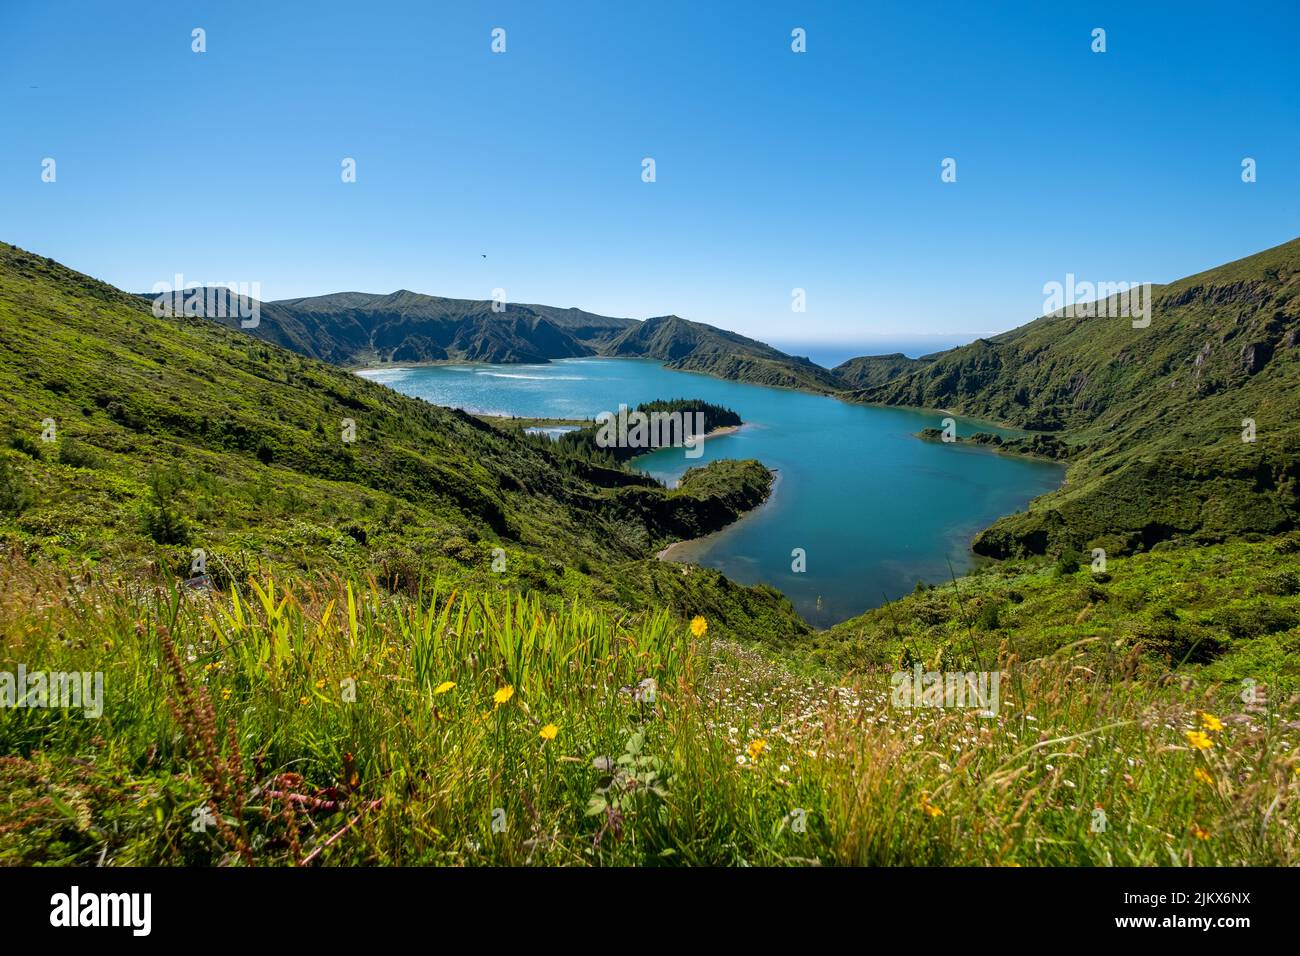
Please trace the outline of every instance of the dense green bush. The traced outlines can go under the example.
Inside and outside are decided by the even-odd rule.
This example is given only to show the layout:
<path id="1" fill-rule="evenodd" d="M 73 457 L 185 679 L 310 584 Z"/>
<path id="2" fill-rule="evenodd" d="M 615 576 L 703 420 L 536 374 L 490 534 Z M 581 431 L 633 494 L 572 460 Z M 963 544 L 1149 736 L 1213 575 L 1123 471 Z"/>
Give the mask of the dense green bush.
<path id="1" fill-rule="evenodd" d="M 33 495 L 24 479 L 10 464 L 4 455 L 0 453 L 0 515 L 18 516 L 32 503 Z"/>

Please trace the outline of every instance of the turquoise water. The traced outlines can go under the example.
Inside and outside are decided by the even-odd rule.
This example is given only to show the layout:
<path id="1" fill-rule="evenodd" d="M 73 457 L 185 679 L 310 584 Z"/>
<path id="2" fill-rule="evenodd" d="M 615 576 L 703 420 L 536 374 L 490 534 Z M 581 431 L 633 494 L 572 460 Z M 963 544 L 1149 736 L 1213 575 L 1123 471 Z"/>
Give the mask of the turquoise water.
<path id="1" fill-rule="evenodd" d="M 828 626 L 912 590 L 918 579 L 934 584 L 971 568 L 974 558 L 968 547 L 974 534 L 1000 516 L 1019 510 L 1032 498 L 1059 487 L 1065 470 L 1054 464 L 995 454 L 987 450 L 921 441 L 913 436 L 924 426 L 939 427 L 943 414 L 855 405 L 820 396 L 727 381 L 663 368 L 659 362 L 631 359 L 571 359 L 538 366 L 455 365 L 370 370 L 361 374 L 406 394 L 473 412 L 536 417 L 590 418 L 600 412 L 655 399 L 697 398 L 734 408 L 746 423 L 738 432 L 706 440 L 702 457 L 686 460 L 684 449 L 667 449 L 636 459 L 635 465 L 667 483 L 675 482 L 686 468 L 717 458 L 756 458 L 779 474 L 769 502 L 719 533 L 674 549 L 674 557 L 717 568 L 741 583 L 769 583 L 784 592 L 811 624 Z M 958 435 L 979 431 L 1012 432 L 958 418 Z M 805 551 L 806 571 L 792 571 L 796 547 Z"/>

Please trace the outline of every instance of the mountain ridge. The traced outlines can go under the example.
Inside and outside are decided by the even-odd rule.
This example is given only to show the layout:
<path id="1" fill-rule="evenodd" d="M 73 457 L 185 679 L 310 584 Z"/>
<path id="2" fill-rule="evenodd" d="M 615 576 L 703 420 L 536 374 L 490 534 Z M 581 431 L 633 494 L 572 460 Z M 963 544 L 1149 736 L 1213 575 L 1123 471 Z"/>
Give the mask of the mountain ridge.
<path id="1" fill-rule="evenodd" d="M 1001 519 L 975 538 L 975 551 L 997 557 L 1095 547 L 1130 554 L 1178 537 L 1212 542 L 1248 534 L 1272 534 L 1295 527 L 1300 517 L 1300 427 L 1300 295 L 1300 238 L 1154 288 L 1150 325 L 1135 329 L 1130 319 L 1051 313 L 1004 333 L 932 356 L 925 364 L 883 383 L 848 391 L 844 397 L 863 403 L 941 409 L 1058 436 L 1070 449 L 1071 467 L 1064 488 L 1035 500 L 1026 512 Z M 1257 434 L 1251 442 L 1241 440 L 1248 421 Z"/>
<path id="2" fill-rule="evenodd" d="M 895 379 L 928 363 L 935 356 L 931 355 L 912 359 L 900 352 L 879 355 L 867 355 L 850 358 L 830 370 L 849 388 L 865 388 L 884 384 Z"/>
<path id="3" fill-rule="evenodd" d="M 345 367 L 369 367 L 392 363 L 481 362 L 496 364 L 543 364 L 557 359 L 593 356 L 656 358 L 672 368 L 757 384 L 808 390 L 826 394 L 840 390 L 845 384 L 833 373 L 804 358 L 791 356 L 763 342 L 713 326 L 671 315 L 640 320 L 599 315 L 578 308 L 446 298 L 398 289 L 391 293 L 344 292 L 259 302 L 260 324 L 242 331 L 305 355 Z M 232 328 L 240 328 L 234 309 L 222 308 L 208 318 Z"/>

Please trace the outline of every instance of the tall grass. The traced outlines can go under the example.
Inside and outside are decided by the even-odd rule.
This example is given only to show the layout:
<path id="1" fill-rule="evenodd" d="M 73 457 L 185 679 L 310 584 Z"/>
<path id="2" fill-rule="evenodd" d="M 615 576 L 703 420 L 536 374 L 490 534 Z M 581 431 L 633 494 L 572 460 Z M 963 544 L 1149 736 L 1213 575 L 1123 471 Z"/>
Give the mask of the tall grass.
<path id="1" fill-rule="evenodd" d="M 996 719 L 965 711 L 891 706 L 887 672 L 847 675 L 839 684 L 810 679 L 746 648 L 694 635 L 688 623 L 665 614 L 610 615 L 572 604 L 557 612 L 526 596 L 477 594 L 434 585 L 416 599 L 392 596 L 369 581 L 260 578 L 220 595 L 62 575 L 13 561 L 0 572 L 0 670 L 104 671 L 105 703 L 99 720 L 59 709 L 0 709 L 0 862 L 114 864 L 1081 864 L 1293 864 L 1300 862 L 1293 800 L 1300 788 L 1296 700 L 1244 705 L 1232 689 L 1139 679 L 1125 658 L 1102 671 L 1080 645 L 1028 664 L 1001 649 L 999 666 L 1008 674 Z"/>

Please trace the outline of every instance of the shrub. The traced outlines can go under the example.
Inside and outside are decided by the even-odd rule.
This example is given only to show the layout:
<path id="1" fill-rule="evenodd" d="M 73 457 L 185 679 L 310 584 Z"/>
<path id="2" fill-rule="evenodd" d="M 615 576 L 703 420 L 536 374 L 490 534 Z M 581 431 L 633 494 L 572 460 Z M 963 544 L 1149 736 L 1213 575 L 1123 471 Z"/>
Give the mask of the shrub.
<path id="1" fill-rule="evenodd" d="M 1300 592 L 1300 572 L 1288 568 L 1279 570 L 1262 578 L 1257 589 L 1259 593 L 1263 594 L 1285 596 L 1294 595 Z"/>
<path id="2" fill-rule="evenodd" d="M 1278 538 L 1274 546 L 1275 551 L 1280 554 L 1291 554 L 1300 551 L 1300 531 L 1291 531 L 1286 534 Z"/>
<path id="3" fill-rule="evenodd" d="M 1076 548 L 1067 548 L 1061 552 L 1055 563 L 1055 571 L 1060 576 L 1066 576 L 1074 574 L 1079 570 L 1082 562 L 1082 556 Z"/>
<path id="4" fill-rule="evenodd" d="M 36 460 L 40 460 L 42 456 L 40 447 L 35 441 L 25 434 L 17 433 L 10 438 L 10 445 L 13 449 L 21 452 Z"/>
<path id="5" fill-rule="evenodd" d="M 1267 601 L 1257 600 L 1249 602 L 1241 602 L 1221 608 L 1214 614 L 1214 621 L 1226 629 L 1233 638 L 1248 639 L 1288 630 L 1297 624 L 1297 614 L 1290 609 Z"/>
<path id="6" fill-rule="evenodd" d="M 422 576 L 420 559 L 410 548 L 400 546 L 387 549 L 378 555 L 378 563 L 380 567 L 380 578 L 391 590 L 414 594 L 419 592 Z"/>
<path id="7" fill-rule="evenodd" d="M 21 514 L 32 502 L 32 494 L 25 481 L 4 457 L 0 457 L 0 514 L 15 515 Z"/>
<path id="8" fill-rule="evenodd" d="M 914 603 L 912 609 L 916 621 L 924 626 L 932 626 L 944 623 L 951 619 L 952 612 L 944 595 L 927 592 L 927 598 Z"/>
<path id="9" fill-rule="evenodd" d="M 175 545 L 188 543 L 191 533 L 189 524 L 177 509 L 176 495 L 180 483 L 176 476 L 155 470 L 151 476 L 150 485 L 152 497 L 151 507 L 146 510 L 144 518 L 144 532 L 158 544 Z"/>
<path id="10" fill-rule="evenodd" d="M 59 447 L 59 463 L 73 467 L 95 469 L 102 466 L 102 460 L 93 448 L 82 443 L 71 437 L 67 437 L 62 440 Z"/>
<path id="11" fill-rule="evenodd" d="M 368 543 L 368 530 L 365 525 L 358 522 L 348 522 L 340 527 L 340 531 L 344 534 L 350 537 L 359 544 L 364 545 Z"/>
<path id="12" fill-rule="evenodd" d="M 441 550 L 443 555 L 462 564 L 468 565 L 480 559 L 480 551 L 463 536 L 455 536 L 447 539 L 442 545 Z"/>
<path id="13" fill-rule="evenodd" d="M 1161 618 L 1136 625 L 1133 632 L 1136 640 L 1145 650 L 1165 658 L 1173 665 L 1184 663 L 1208 663 L 1225 651 L 1225 645 L 1211 634 L 1207 629 L 1166 617 Z"/>
<path id="14" fill-rule="evenodd" d="M 996 630 L 1001 626 L 1000 621 L 999 605 L 995 603 L 990 602 L 984 604 L 979 610 L 976 623 L 981 629 L 988 630 Z"/>
<path id="15" fill-rule="evenodd" d="M 1100 587 L 1095 583 L 1096 577 L 1094 576 L 1093 582 L 1090 582 L 1081 589 L 1079 593 L 1079 598 L 1082 603 L 1087 604 L 1097 604 L 1108 600 L 1108 594 L 1105 589 Z"/>

